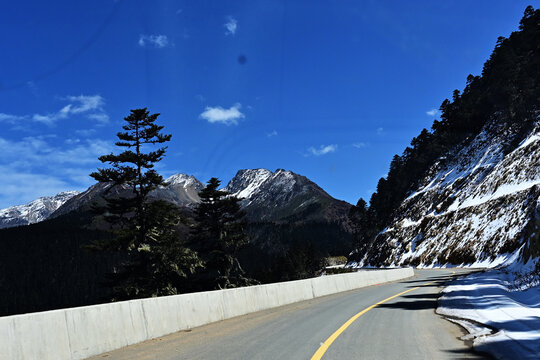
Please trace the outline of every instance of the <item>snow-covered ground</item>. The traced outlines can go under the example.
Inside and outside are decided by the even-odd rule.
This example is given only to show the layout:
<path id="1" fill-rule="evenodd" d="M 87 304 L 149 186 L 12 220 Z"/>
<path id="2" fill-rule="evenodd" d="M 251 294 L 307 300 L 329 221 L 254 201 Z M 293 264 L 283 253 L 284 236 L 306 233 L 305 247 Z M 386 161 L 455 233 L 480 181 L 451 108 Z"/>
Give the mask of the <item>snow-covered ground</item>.
<path id="1" fill-rule="evenodd" d="M 538 276 L 523 276 L 532 272 L 534 264 L 530 263 L 524 267 L 516 263 L 512 266 L 502 269 L 495 269 L 477 273 L 458 279 L 445 288 L 439 302 L 437 313 L 447 316 L 453 321 L 464 327 L 470 334 L 465 336 L 463 340 L 472 340 L 474 348 L 479 351 L 488 352 L 498 359 L 540 359 L 540 285 L 538 281 Z"/>

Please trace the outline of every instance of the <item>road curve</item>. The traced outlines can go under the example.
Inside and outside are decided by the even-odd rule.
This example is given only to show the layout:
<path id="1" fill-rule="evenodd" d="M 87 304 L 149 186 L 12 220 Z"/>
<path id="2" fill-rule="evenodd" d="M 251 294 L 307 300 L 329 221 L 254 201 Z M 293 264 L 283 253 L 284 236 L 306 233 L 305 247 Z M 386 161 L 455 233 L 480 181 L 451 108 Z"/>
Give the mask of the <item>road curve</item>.
<path id="1" fill-rule="evenodd" d="M 441 287 L 454 273 L 459 274 L 467 270 L 415 270 L 415 277 L 404 280 L 337 294 L 250 314 L 166 336 L 93 357 L 91 359 L 123 360 L 134 359 L 186 360 L 199 359 L 340 359 L 487 359 L 483 355 L 475 354 L 459 338 L 463 334 L 460 328 L 438 316 L 434 312 Z"/>

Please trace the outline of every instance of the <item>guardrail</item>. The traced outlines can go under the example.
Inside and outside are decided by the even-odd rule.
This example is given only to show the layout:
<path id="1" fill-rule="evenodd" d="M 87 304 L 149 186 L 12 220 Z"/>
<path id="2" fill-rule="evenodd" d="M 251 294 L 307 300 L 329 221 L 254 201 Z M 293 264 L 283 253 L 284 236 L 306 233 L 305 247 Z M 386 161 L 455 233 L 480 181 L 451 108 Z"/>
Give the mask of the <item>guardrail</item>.
<path id="1" fill-rule="evenodd" d="M 44 360 L 72 360 L 81 359 L 179 331 L 242 315 L 309 299 L 368 286 L 403 279 L 414 275 L 412 268 L 400 269 L 376 270 L 326 276 L 302 280 L 231 289 L 135 300 L 4 317 L 0 317 L 0 359 L 19 360 L 39 359 Z"/>

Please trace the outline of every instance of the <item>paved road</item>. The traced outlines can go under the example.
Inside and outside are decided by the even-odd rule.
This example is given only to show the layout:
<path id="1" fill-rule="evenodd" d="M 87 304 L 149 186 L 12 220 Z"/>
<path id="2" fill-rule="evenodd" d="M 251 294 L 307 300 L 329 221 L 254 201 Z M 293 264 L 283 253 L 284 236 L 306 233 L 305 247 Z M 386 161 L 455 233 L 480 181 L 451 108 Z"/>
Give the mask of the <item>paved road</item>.
<path id="1" fill-rule="evenodd" d="M 322 356 L 323 360 L 340 359 L 486 359 L 481 355 L 475 354 L 458 338 L 463 335 L 462 330 L 434 313 L 437 298 L 442 286 L 452 275 L 452 270 L 417 270 L 415 277 L 400 281 L 333 295 L 239 317 L 177 333 L 94 357 L 93 360 L 102 359 L 113 360 L 149 359 L 172 360 L 187 359 L 311 359 L 325 341 L 356 314 L 383 300 L 403 292 L 407 292 L 374 307 L 361 315 L 334 340 Z M 464 270 L 455 270 L 456 274 L 467 272 Z"/>

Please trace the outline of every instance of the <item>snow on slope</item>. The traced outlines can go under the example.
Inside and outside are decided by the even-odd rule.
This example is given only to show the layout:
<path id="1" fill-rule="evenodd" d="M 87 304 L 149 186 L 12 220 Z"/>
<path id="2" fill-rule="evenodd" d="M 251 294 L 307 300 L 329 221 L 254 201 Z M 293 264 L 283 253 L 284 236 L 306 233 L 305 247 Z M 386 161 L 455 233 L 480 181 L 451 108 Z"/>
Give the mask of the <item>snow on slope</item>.
<path id="1" fill-rule="evenodd" d="M 526 237 L 531 235 L 530 226 L 535 220 L 540 209 L 540 128 L 538 124 L 525 140 L 510 152 L 509 145 L 514 135 L 511 130 L 494 120 L 468 145 L 443 158 L 431 168 L 421 186 L 401 204 L 392 223 L 382 232 L 362 260 L 359 265 L 404 265 L 409 264 L 428 267 L 433 266 L 468 264 L 494 266 L 507 261 L 520 248 Z"/>
<path id="2" fill-rule="evenodd" d="M 179 173 L 174 175 L 173 175 L 168 178 L 164 181 L 167 186 L 175 185 L 180 186 L 186 188 L 193 187 L 199 190 L 203 188 L 204 186 L 199 180 L 194 177 L 195 176 Z"/>
<path id="3" fill-rule="evenodd" d="M 299 193 L 306 189 L 299 184 L 299 176 L 290 171 L 279 169 L 274 172 L 264 169 L 246 169 L 244 170 L 239 170 L 233 179 L 227 185 L 224 189 L 233 195 L 242 199 L 241 204 L 243 208 L 253 205 L 253 206 L 265 204 L 269 207 L 277 207 L 286 203 L 290 199 L 294 192 Z"/>
<path id="4" fill-rule="evenodd" d="M 436 313 L 444 315 L 465 328 L 469 333 L 462 340 L 472 340 L 474 348 L 479 351 L 488 352 L 498 359 L 538 359 L 540 355 L 540 285 L 533 286 L 523 291 L 516 291 L 514 270 L 522 273 L 525 269 L 514 269 L 519 264 L 515 264 L 508 269 L 477 273 L 455 281 L 443 290 L 443 294 L 439 299 L 439 306 Z"/>
<path id="5" fill-rule="evenodd" d="M 148 195 L 152 199 L 158 199 L 167 201 L 181 207 L 192 207 L 201 201 L 198 195 L 199 191 L 203 189 L 204 185 L 192 175 L 183 174 L 179 173 L 171 176 L 164 181 L 165 185 L 154 190 Z"/>
<path id="6" fill-rule="evenodd" d="M 245 169 L 238 172 L 223 190 L 227 191 L 233 195 L 242 199 L 240 204 L 247 213 L 248 218 L 257 220 L 272 221 L 284 220 L 291 221 L 307 220 L 342 221 L 346 219 L 350 204 L 333 198 L 317 185 L 305 177 L 290 171 L 278 169 L 274 172 L 264 169 Z"/>
<path id="7" fill-rule="evenodd" d="M 35 223 L 42 221 L 49 217 L 52 213 L 67 201 L 80 192 L 76 191 L 68 191 L 66 192 L 62 192 L 54 196 L 46 197 L 41 197 L 27 204 L 14 206 L 0 210 L 0 228 L 4 228 Z"/>
<path id="8" fill-rule="evenodd" d="M 224 189 L 224 190 L 229 192 L 233 195 L 241 199 L 249 199 L 253 194 L 259 190 L 262 184 L 270 178 L 273 174 L 272 172 L 266 169 L 247 169 L 245 170 L 240 170 Z"/>

